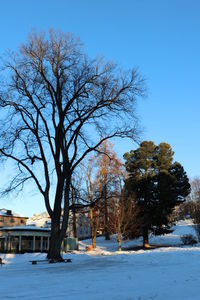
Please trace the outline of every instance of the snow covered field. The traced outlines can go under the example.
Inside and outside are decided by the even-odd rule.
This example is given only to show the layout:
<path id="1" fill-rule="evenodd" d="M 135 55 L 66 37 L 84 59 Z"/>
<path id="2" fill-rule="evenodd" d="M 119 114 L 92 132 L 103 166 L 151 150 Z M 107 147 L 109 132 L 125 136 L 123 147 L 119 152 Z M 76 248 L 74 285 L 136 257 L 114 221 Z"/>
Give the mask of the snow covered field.
<path id="1" fill-rule="evenodd" d="M 88 241 L 81 242 L 81 252 L 72 254 L 66 254 L 65 257 L 72 258 L 72 263 L 43 264 L 33 265 L 28 261 L 36 258 L 39 259 L 44 258 L 44 254 L 25 254 L 23 255 L 1 254 L 6 264 L 0 270 L 0 299 L 56 299 L 82 299 L 105 300 L 109 299 L 122 300 L 137 300 L 156 299 L 163 300 L 167 299 L 186 300 L 200 300 L 200 278 L 199 274 L 200 266 L 200 246 L 192 247 L 165 247 L 153 250 L 143 251 L 124 251 L 120 254 L 115 251 L 117 245 L 115 241 L 105 242 L 101 237 L 98 241 L 98 246 L 97 250 L 86 254 L 84 248 Z M 193 232 L 192 226 L 184 222 L 180 222 L 173 233 L 167 236 L 152 238 L 150 242 L 159 243 L 163 242 L 166 246 L 171 242 L 175 245 L 180 244 L 180 239 L 178 235 Z M 128 242 L 126 246 L 133 245 L 137 242 L 132 243 Z"/>

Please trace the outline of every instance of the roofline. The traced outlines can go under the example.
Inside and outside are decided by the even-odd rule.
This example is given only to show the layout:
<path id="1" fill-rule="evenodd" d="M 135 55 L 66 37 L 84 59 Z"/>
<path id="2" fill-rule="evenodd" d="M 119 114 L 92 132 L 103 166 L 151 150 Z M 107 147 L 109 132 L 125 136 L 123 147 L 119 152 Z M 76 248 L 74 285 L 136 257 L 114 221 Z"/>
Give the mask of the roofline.
<path id="1" fill-rule="evenodd" d="M 21 218 L 28 219 L 30 218 L 22 216 L 10 215 L 1 215 L 0 213 L 0 217 L 10 217 L 14 218 L 12 217 L 17 218 Z"/>
<path id="2" fill-rule="evenodd" d="M 20 225 L 19 227 L 4 227 L 0 228 L 0 231 L 5 231 L 3 232 L 10 231 L 44 231 L 49 232 L 52 230 L 49 228 L 38 227 L 32 228 L 34 227 L 28 228 L 29 227 L 25 228 L 22 225 L 20 229 Z"/>

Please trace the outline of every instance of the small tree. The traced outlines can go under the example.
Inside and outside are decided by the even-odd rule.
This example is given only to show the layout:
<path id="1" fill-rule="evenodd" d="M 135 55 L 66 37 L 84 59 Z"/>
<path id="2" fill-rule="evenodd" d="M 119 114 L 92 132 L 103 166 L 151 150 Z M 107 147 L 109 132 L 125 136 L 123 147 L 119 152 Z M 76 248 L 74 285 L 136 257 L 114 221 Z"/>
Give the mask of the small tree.
<path id="1" fill-rule="evenodd" d="M 71 181 L 69 201 L 70 207 L 69 205 L 72 215 L 72 225 L 73 237 L 77 238 L 77 213 L 81 214 L 80 213 L 80 211 L 84 206 L 83 199 L 84 201 L 82 194 L 83 194 L 82 185 L 82 180 L 83 182 L 82 175 L 82 171 L 81 173 L 79 169 L 79 172 L 76 172 L 72 178 Z"/>
<path id="2" fill-rule="evenodd" d="M 122 163 L 117 157 L 115 152 L 114 152 L 112 143 L 105 141 L 98 149 L 97 155 L 91 157 L 88 163 L 85 172 L 86 176 L 86 185 L 87 189 L 86 198 L 90 204 L 90 218 L 92 234 L 92 244 L 94 249 L 96 246 L 96 234 L 98 230 L 103 230 L 106 240 L 110 238 L 110 233 L 116 233 L 117 231 L 115 224 L 116 215 L 116 211 L 119 207 L 119 199 L 121 195 L 122 182 L 124 177 L 124 168 Z"/>
<path id="3" fill-rule="evenodd" d="M 134 201 L 127 201 L 126 196 L 125 198 L 124 188 L 121 188 L 121 190 L 119 194 L 118 193 L 118 198 L 114 201 L 112 202 L 113 206 L 112 205 L 113 216 L 111 224 L 111 227 L 114 233 L 117 233 L 118 248 L 118 252 L 122 250 L 122 239 L 125 238 L 130 237 L 132 232 L 133 227 L 132 226 L 132 222 L 134 218 L 135 210 L 136 209 Z M 131 228 L 131 232 L 130 234 L 130 230 Z"/>
<path id="4" fill-rule="evenodd" d="M 121 181 L 123 180 L 123 176 L 124 168 L 122 163 L 118 157 L 113 149 L 113 144 L 108 141 L 104 141 L 98 149 L 98 153 L 96 156 L 96 165 L 97 171 L 96 176 L 99 181 L 99 192 L 101 208 L 101 214 L 103 217 L 102 221 L 104 234 L 106 240 L 109 240 L 111 231 L 110 224 L 111 211 L 113 207 L 113 203 L 115 204 L 118 200 L 118 196 L 121 190 Z M 112 201 L 112 206 L 111 204 Z"/>
<path id="5" fill-rule="evenodd" d="M 94 156 L 89 159 L 89 161 L 87 167 L 85 168 L 86 182 L 86 195 L 85 193 L 86 202 L 88 202 L 90 217 L 91 234 L 92 240 L 92 248 L 95 249 L 96 247 L 96 242 L 97 232 L 99 228 L 100 218 L 100 198 L 101 200 L 99 189 L 99 178 L 93 174 L 94 168 L 94 162 L 95 158 Z"/>
<path id="6" fill-rule="evenodd" d="M 143 243 L 144 247 L 149 247 L 149 230 L 153 230 L 153 228 L 161 229 L 163 225 L 169 225 L 169 217 L 174 207 L 183 202 L 185 197 L 190 193 L 190 185 L 186 174 L 182 166 L 178 162 L 173 163 L 173 152 L 169 144 L 162 143 L 157 146 L 152 142 L 143 142 L 138 149 L 125 154 L 126 163 L 126 167 L 130 177 L 126 181 L 126 185 L 127 193 L 130 194 L 134 192 L 136 196 L 136 204 L 138 208 L 137 221 L 140 227 L 141 234 L 143 235 Z"/>
<path id="7" fill-rule="evenodd" d="M 191 191 L 189 199 L 190 199 L 190 202 L 188 201 L 190 204 L 190 215 L 193 220 L 194 224 L 194 226 L 199 242 L 200 240 L 200 178 L 196 177 L 191 181 Z"/>

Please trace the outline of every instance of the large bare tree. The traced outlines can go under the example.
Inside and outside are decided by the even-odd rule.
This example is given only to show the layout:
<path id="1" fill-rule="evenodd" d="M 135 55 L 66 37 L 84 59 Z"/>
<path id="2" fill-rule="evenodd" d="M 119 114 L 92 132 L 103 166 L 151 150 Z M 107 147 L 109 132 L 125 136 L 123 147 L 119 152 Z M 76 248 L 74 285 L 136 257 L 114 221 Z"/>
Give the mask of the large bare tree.
<path id="1" fill-rule="evenodd" d="M 114 137 L 128 137 L 134 140 L 137 138 L 137 122 L 134 110 L 136 98 L 144 93 L 144 83 L 135 69 L 123 73 L 115 64 L 99 59 L 90 59 L 84 54 L 80 41 L 72 35 L 58 32 L 51 30 L 48 35 L 34 33 L 30 34 L 28 41 L 20 46 L 19 52 L 9 53 L 3 63 L 0 93 L 0 154 L 3 162 L 5 158 L 14 161 L 16 171 L 7 187 L 6 192 L 22 188 L 29 180 L 33 181 L 44 199 L 47 210 L 51 218 L 51 231 L 50 248 L 48 254 L 49 259 L 61 260 L 60 251 L 62 241 L 65 235 L 68 224 L 69 208 L 69 197 L 71 178 L 75 170 L 88 154 L 98 149 L 99 145 L 105 140 Z"/>

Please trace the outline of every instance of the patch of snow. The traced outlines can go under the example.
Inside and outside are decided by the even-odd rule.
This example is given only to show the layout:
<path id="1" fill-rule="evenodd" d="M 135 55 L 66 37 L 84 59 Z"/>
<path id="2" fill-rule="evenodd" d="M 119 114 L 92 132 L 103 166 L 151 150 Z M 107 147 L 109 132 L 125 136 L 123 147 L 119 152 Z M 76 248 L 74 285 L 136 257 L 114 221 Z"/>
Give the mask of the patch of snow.
<path id="1" fill-rule="evenodd" d="M 21 255 L 5 254 L 0 255 L 5 263 L 0 270 L 0 295 L 1 299 L 38 299 L 59 300 L 64 299 L 75 300 L 79 299 L 84 300 L 152 300 L 200 300 L 200 278 L 199 274 L 200 264 L 200 246 L 190 247 L 165 247 L 152 250 L 126 251 L 118 252 L 116 238 L 114 237 L 109 241 L 105 241 L 103 237 L 97 238 L 97 250 L 85 253 L 85 246 L 92 243 L 88 240 L 79 242 L 81 250 L 68 254 L 64 254 L 64 258 L 72 258 L 72 263 L 58 263 L 54 264 L 42 263 L 35 265 L 30 264 L 30 260 L 41 259 L 45 259 L 46 255 L 38 253 Z M 181 223 L 177 224 L 172 234 L 158 237 L 151 237 L 151 241 L 162 243 L 166 238 L 165 245 L 172 241 L 178 244 L 180 241 L 180 236 L 189 232 L 193 232 L 192 224 Z M 140 244 L 141 239 L 133 241 L 127 241 L 124 245 Z"/>

